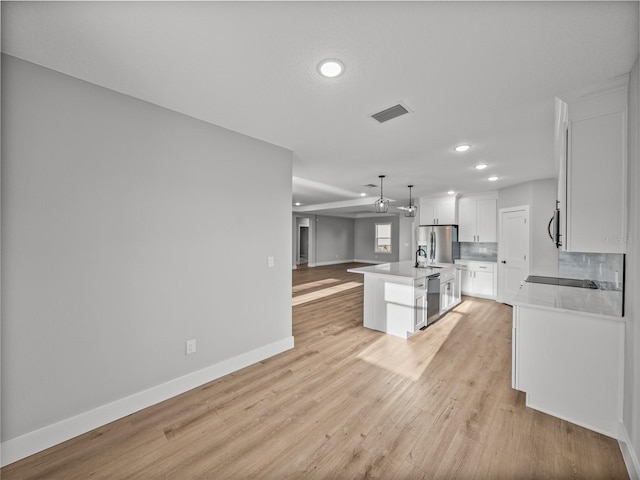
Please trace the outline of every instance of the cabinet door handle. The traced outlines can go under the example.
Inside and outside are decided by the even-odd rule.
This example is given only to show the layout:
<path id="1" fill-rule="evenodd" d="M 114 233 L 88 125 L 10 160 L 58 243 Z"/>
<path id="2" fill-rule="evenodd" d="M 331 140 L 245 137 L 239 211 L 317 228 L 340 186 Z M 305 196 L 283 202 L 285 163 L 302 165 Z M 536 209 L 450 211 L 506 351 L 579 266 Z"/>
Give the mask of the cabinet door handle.
<path id="1" fill-rule="evenodd" d="M 477 235 L 477 241 L 480 242 L 480 237 L 481 236 Z"/>

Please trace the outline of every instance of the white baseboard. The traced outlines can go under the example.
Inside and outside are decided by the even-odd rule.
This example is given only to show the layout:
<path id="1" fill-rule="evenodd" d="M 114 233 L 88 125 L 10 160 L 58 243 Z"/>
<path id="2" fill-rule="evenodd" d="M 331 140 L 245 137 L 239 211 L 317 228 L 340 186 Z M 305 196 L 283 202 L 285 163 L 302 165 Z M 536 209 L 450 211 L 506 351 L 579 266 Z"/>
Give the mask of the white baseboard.
<path id="1" fill-rule="evenodd" d="M 294 337 L 290 336 L 229 359 L 150 388 L 89 411 L 3 442 L 0 447 L 1 454 L 0 465 L 4 466 L 126 416 L 200 386 L 228 374 L 290 349 L 294 347 Z"/>
<path id="2" fill-rule="evenodd" d="M 640 480 L 640 462 L 638 456 L 635 451 L 632 444 L 625 426 L 621 421 L 618 440 L 625 464 L 631 480 Z"/>
<path id="3" fill-rule="evenodd" d="M 345 259 L 343 260 L 327 261 L 321 262 L 317 262 L 313 264 L 309 264 L 310 267 L 323 266 L 339 264 L 350 263 L 356 263 L 377 264 L 388 263 L 390 262 L 380 261 L 365 260 L 357 259 Z"/>
<path id="4" fill-rule="evenodd" d="M 320 262 L 317 262 L 313 265 L 314 267 L 321 266 L 335 265 L 338 264 L 351 263 L 355 261 L 351 259 L 343 260 L 345 259 L 341 260 L 329 261 Z"/>
<path id="5" fill-rule="evenodd" d="M 481 294 L 465 292 L 461 292 L 461 295 L 468 296 L 476 298 L 480 298 L 497 301 L 497 297 L 495 296 Z"/>

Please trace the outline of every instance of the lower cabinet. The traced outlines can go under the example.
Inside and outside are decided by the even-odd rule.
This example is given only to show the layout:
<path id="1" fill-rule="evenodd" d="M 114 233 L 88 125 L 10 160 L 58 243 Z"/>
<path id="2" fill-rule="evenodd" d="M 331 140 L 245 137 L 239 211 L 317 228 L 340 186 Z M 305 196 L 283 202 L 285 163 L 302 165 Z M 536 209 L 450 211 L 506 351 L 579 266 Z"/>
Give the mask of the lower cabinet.
<path id="1" fill-rule="evenodd" d="M 367 274 L 365 278 L 364 293 L 364 326 L 406 339 L 426 325 L 427 313 L 427 304 L 426 277 L 414 279 L 405 277 Z"/>
<path id="2" fill-rule="evenodd" d="M 461 293 L 466 295 L 492 299 L 496 299 L 497 287 L 496 262 L 490 262 L 456 260 L 456 264 L 459 270 L 459 274 L 461 278 Z"/>
<path id="3" fill-rule="evenodd" d="M 620 417 L 622 418 L 624 352 L 624 319 L 522 305 L 513 305 L 512 355 L 512 387 L 526 393 L 526 406 L 547 413 L 612 437 L 617 437 Z"/>
<path id="4" fill-rule="evenodd" d="M 413 278 L 390 275 L 375 274 L 365 274 L 364 281 L 364 314 L 363 325 L 368 328 L 373 329 L 406 339 L 427 325 L 429 313 L 436 318 L 452 308 L 460 302 L 460 278 L 457 271 L 453 268 L 442 268 L 440 287 L 440 311 L 432 304 L 435 311 L 431 312 L 429 308 L 428 277 Z M 442 279 L 449 285 L 443 288 Z M 446 305 L 442 303 L 444 290 Z M 436 303 L 439 295 L 435 293 Z"/>
<path id="5" fill-rule="evenodd" d="M 443 314 L 461 302 L 461 298 L 460 290 L 461 274 L 455 269 L 451 269 L 443 272 L 441 275 L 440 292 L 440 313 Z"/>
<path id="6" fill-rule="evenodd" d="M 423 327 L 425 327 L 427 323 L 427 301 L 426 278 L 422 278 L 414 281 L 414 319 L 413 332 L 415 332 Z"/>

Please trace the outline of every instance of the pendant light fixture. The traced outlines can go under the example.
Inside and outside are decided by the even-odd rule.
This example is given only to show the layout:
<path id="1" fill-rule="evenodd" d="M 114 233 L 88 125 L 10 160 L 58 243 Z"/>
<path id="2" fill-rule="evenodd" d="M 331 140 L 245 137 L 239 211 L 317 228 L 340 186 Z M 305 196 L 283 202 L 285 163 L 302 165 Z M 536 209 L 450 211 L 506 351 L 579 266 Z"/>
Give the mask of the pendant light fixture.
<path id="1" fill-rule="evenodd" d="M 383 180 L 385 177 L 385 175 L 379 175 L 380 181 L 381 192 L 381 196 L 375 203 L 376 212 L 379 213 L 387 213 L 389 205 L 389 200 L 384 199 L 383 194 Z"/>
<path id="2" fill-rule="evenodd" d="M 409 205 L 404 208 L 405 212 L 404 211 L 405 217 L 415 217 L 416 215 L 417 210 L 417 206 L 412 203 L 411 189 L 413 188 L 413 184 L 408 186 L 409 190 Z"/>

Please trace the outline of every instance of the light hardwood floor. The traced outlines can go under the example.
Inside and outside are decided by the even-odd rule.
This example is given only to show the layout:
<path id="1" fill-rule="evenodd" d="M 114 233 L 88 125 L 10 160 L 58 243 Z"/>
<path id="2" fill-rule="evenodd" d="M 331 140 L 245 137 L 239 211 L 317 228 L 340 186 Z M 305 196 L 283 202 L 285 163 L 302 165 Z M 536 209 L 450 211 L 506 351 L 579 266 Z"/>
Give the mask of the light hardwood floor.
<path id="1" fill-rule="evenodd" d="M 324 478 L 441 479 L 628 479 L 617 441 L 525 407 L 523 394 L 510 388 L 511 350 L 511 308 L 491 301 L 465 297 L 463 303 L 432 326 L 406 340 L 362 328 L 362 287 L 348 282 L 362 283 L 361 276 L 345 272 L 351 264 L 298 270 L 293 273 L 294 297 L 299 299 L 293 308 L 295 348 L 4 468 L 1 479 L 227 479 Z"/>

